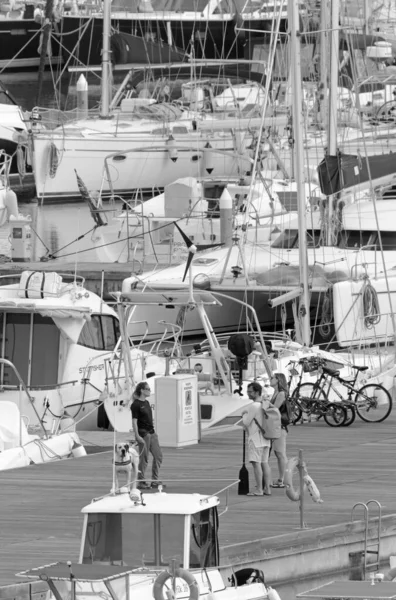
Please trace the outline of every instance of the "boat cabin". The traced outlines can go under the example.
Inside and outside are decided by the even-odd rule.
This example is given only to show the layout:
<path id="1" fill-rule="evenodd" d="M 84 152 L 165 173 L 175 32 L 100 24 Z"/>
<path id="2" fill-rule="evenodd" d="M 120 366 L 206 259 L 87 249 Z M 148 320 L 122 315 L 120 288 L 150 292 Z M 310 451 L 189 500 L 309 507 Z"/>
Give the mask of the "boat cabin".
<path id="1" fill-rule="evenodd" d="M 141 494 L 141 502 L 134 502 L 127 493 L 109 496 L 94 501 L 82 509 L 84 519 L 79 561 L 84 564 L 117 565 L 154 568 L 169 565 L 174 558 L 184 569 L 214 567 L 219 565 L 218 520 L 217 507 L 219 503 L 218 497 L 198 494 L 158 493 Z"/>

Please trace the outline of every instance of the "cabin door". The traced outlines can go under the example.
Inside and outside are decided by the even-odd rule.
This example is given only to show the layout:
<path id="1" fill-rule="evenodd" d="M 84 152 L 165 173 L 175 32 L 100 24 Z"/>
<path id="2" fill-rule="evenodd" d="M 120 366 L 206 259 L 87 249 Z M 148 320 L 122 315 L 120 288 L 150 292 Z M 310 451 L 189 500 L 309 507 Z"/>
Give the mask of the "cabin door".
<path id="1" fill-rule="evenodd" d="M 0 356 L 12 362 L 26 385 L 36 387 L 55 385 L 58 381 L 59 346 L 60 332 L 51 318 L 42 316 L 38 314 L 14 313 L 7 312 L 0 314 Z M 1 365 L 0 372 L 1 385 L 8 386 L 18 386 L 19 382 L 12 368 Z"/>

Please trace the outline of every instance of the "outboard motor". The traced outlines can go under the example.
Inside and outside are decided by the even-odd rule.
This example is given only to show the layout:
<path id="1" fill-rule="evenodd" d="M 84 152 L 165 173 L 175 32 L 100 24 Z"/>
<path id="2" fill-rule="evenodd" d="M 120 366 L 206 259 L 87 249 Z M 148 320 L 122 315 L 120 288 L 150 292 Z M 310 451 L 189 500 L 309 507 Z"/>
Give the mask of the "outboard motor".
<path id="1" fill-rule="evenodd" d="M 243 333 L 235 334 L 230 337 L 228 341 L 228 350 L 235 355 L 239 373 L 238 390 L 234 391 L 242 396 L 242 386 L 243 370 L 248 369 L 248 357 L 254 349 L 255 345 L 254 339 L 250 335 Z"/>

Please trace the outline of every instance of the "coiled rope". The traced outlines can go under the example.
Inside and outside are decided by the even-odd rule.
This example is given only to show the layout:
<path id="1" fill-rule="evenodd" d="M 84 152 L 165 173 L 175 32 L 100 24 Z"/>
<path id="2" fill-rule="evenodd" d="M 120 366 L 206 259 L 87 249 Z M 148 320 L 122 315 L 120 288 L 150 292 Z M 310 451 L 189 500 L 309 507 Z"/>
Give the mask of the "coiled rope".
<path id="1" fill-rule="evenodd" d="M 321 318 L 319 324 L 319 332 L 322 338 L 327 339 L 331 334 L 331 325 L 333 317 L 332 293 L 330 289 L 324 295 L 321 314 Z"/>
<path id="2" fill-rule="evenodd" d="M 377 290 L 376 292 L 375 288 L 366 280 L 362 294 L 363 306 L 364 324 L 367 329 L 371 329 L 380 322 L 381 318 Z"/>

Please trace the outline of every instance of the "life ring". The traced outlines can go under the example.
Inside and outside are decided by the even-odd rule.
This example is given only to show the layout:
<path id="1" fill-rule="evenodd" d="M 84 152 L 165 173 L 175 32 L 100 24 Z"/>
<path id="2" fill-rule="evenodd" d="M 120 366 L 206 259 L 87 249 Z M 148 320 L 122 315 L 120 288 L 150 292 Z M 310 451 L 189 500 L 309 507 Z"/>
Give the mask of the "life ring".
<path id="1" fill-rule="evenodd" d="M 299 457 L 293 457 L 288 461 L 284 477 L 285 488 L 286 494 L 291 501 L 299 501 L 301 497 L 301 489 L 296 490 L 293 485 L 293 476 L 299 464 Z M 303 473 L 304 471 L 303 479 L 304 483 L 303 487 L 303 491 L 308 490 L 312 500 L 316 503 L 322 503 L 323 501 L 321 498 L 320 493 L 315 483 L 308 473 L 305 464 L 303 464 Z"/>
<path id="2" fill-rule="evenodd" d="M 293 485 L 293 475 L 298 465 L 299 461 L 299 457 L 293 457 L 288 461 L 284 476 L 284 481 L 286 490 L 286 494 L 289 499 L 293 501 L 299 501 L 301 496 L 301 489 L 296 490 Z M 307 486 L 304 480 L 304 492 Z M 305 475 L 307 473 L 304 466 Z"/>
<path id="3" fill-rule="evenodd" d="M 198 600 L 199 596 L 199 589 L 197 581 L 193 575 L 188 571 L 184 569 L 180 568 L 176 568 L 174 573 L 174 577 L 183 579 L 189 587 L 190 591 L 189 600 Z M 153 585 L 153 596 L 155 600 L 164 600 L 163 588 L 168 579 L 172 578 L 173 576 L 170 572 L 164 571 L 157 577 Z"/>

